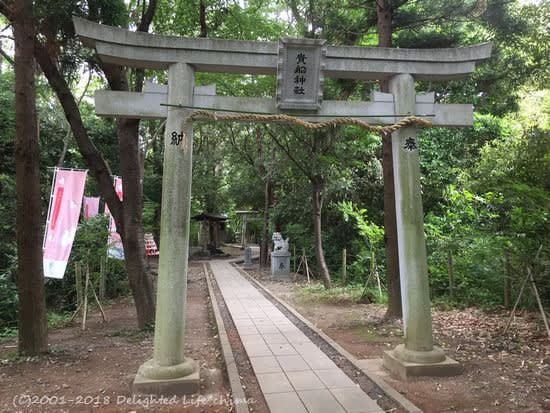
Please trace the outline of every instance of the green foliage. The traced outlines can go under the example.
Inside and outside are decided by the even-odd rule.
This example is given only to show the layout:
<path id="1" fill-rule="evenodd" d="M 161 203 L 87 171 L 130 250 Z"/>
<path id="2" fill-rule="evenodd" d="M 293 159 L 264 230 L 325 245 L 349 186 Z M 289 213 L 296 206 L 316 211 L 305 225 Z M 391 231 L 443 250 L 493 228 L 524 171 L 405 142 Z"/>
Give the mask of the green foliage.
<path id="1" fill-rule="evenodd" d="M 70 322 L 72 314 L 68 312 L 62 313 L 55 312 L 53 311 L 49 311 L 47 315 L 48 328 L 53 329 L 63 327 L 67 325 Z"/>
<path id="2" fill-rule="evenodd" d="M 325 289 L 322 283 L 315 283 L 299 287 L 298 288 L 297 295 L 301 301 L 314 303 L 340 305 L 362 303 L 364 303 L 365 295 L 375 298 L 373 302 L 379 304 L 383 304 L 387 303 L 387 295 L 383 294 L 381 298 L 378 296 L 378 291 L 370 287 L 369 288 L 366 295 L 364 286 L 361 284 L 351 284 L 341 287 L 334 287 L 330 289 Z"/>
<path id="3" fill-rule="evenodd" d="M 90 272 L 90 280 L 97 290 L 100 274 L 100 261 L 106 260 L 105 270 L 106 276 L 106 297 L 111 298 L 128 295 L 129 291 L 128 282 L 125 275 L 125 267 L 123 261 L 106 258 L 107 252 L 108 218 L 101 214 L 86 220 L 82 220 L 78 227 L 63 282 L 52 280 L 47 284 L 47 301 L 48 307 L 63 311 L 76 309 L 75 266 L 77 262 L 82 264 L 82 286 L 84 282 L 87 265 Z"/>
<path id="4" fill-rule="evenodd" d="M 446 202 L 439 207 L 444 211 L 439 215 L 430 212 L 426 217 L 425 228 L 427 236 L 427 246 L 430 254 L 429 267 L 431 285 L 434 296 L 447 293 L 449 272 L 449 260 L 452 260 L 454 276 L 454 292 L 456 300 L 471 304 L 498 304 L 501 298 L 500 290 L 494 288 L 502 274 L 493 270 L 498 263 L 498 254 L 500 241 L 497 236 L 493 238 L 486 236 L 485 232 L 499 216 L 492 211 L 492 206 L 499 201 L 489 192 L 484 197 L 476 195 L 465 189 L 457 190 L 453 185 L 449 185 L 445 192 Z"/>
<path id="5" fill-rule="evenodd" d="M 355 226 L 359 233 L 365 240 L 370 250 L 375 249 L 382 240 L 384 235 L 384 229 L 368 220 L 366 215 L 367 211 L 366 209 L 360 209 L 350 201 L 341 201 L 338 206 L 344 217 L 345 222 L 350 218 L 355 219 Z"/>
<path id="6" fill-rule="evenodd" d="M 17 289 L 13 278 L 13 274 L 3 273 L 0 276 L 0 335 L 4 329 L 8 329 L 14 327 L 17 323 L 17 316 L 18 300 Z"/>
<path id="7" fill-rule="evenodd" d="M 363 290 L 362 285 L 351 285 L 343 287 L 336 287 L 329 289 L 324 288 L 323 284 L 319 283 L 315 283 L 313 284 L 299 287 L 298 293 L 298 297 L 305 302 L 311 302 L 327 304 L 336 304 L 357 303 L 361 301 Z"/>
<path id="8" fill-rule="evenodd" d="M 484 305 L 493 306 L 502 304 L 505 265 L 503 260 L 506 255 L 513 287 L 519 284 L 527 266 L 531 264 L 539 245 L 548 246 L 550 192 L 547 177 L 550 173 L 550 168 L 547 155 L 550 144 L 548 129 L 541 128 L 536 125 L 525 128 L 522 117 L 504 119 L 477 115 L 473 130 L 469 133 L 477 144 L 469 147 L 467 139 L 461 156 L 456 155 L 457 149 L 441 140 L 425 142 L 429 149 L 423 153 L 423 168 L 431 170 L 424 184 L 430 201 L 426 215 L 426 227 L 432 295 L 436 297 L 436 301 L 447 301 L 438 297 L 449 293 L 449 273 L 453 273 L 455 302 L 459 305 Z M 543 277 L 539 284 L 544 299 L 549 300 L 550 285 Z M 436 159 L 452 160 L 459 168 L 445 168 L 445 163 L 438 164 Z M 444 186 L 445 190 L 438 194 L 436 189 L 449 182 L 454 182 Z M 438 151 L 430 150 L 439 144 Z M 437 171 L 443 171 L 446 175 L 438 175 Z"/>
<path id="9" fill-rule="evenodd" d="M 18 329 L 15 327 L 4 327 L 0 328 L 0 343 L 2 343 L 6 341 L 11 340 L 17 337 L 18 333 Z"/>
<path id="10" fill-rule="evenodd" d="M 371 281 L 375 281 L 375 277 L 378 275 L 379 257 L 383 256 L 383 247 L 382 242 L 384 235 L 384 229 L 376 224 L 368 220 L 367 210 L 359 208 L 350 201 L 342 201 L 338 204 L 338 208 L 343 215 L 344 221 L 348 221 L 351 217 L 354 221 L 354 226 L 361 238 L 355 241 L 357 252 L 349 267 L 350 273 L 349 280 L 366 280 L 370 277 L 372 277 Z M 362 294 L 371 298 L 379 294 L 372 295 L 368 288 L 365 284 L 365 290 Z"/>

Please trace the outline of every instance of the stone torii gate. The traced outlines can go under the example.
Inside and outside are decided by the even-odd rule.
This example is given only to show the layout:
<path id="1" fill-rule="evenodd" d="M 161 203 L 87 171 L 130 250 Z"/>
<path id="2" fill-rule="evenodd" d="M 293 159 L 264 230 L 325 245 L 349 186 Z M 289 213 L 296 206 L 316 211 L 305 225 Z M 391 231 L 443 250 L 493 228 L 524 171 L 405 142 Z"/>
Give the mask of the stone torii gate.
<path id="1" fill-rule="evenodd" d="M 96 94 L 97 115 L 135 118 L 166 119 L 160 250 L 153 358 L 141 365 L 134 382 L 134 392 L 176 394 L 197 392 L 199 388 L 199 368 L 196 362 L 184 357 L 184 331 L 189 235 L 193 141 L 192 126 L 183 122 L 196 107 L 220 111 L 235 110 L 269 114 L 288 112 L 312 122 L 343 116 L 364 119 L 376 124 L 391 124 L 408 115 L 422 116 L 437 126 L 470 126 L 472 122 L 472 105 L 435 105 L 433 93 L 416 95 L 414 80 L 447 80 L 463 78 L 473 71 L 476 63 L 490 57 L 491 44 L 451 49 L 401 49 L 335 46 L 325 46 L 322 40 L 284 40 L 279 43 L 208 39 L 192 39 L 127 31 L 74 18 L 76 32 L 86 46 L 94 48 L 103 62 L 132 67 L 168 70 L 168 85 L 148 85 L 143 93 L 103 91 Z M 422 203 L 420 187 L 420 173 L 416 127 L 409 126 L 392 133 L 399 257 L 406 342 L 385 354 L 384 365 L 403 379 L 410 375 L 443 374 L 456 370 L 458 363 L 448 358 L 440 348 L 433 345 Z M 194 71 L 277 75 L 278 89 L 276 98 L 268 99 L 216 96 L 194 88 Z M 364 80 L 389 80 L 391 94 L 375 93 L 372 102 L 322 101 L 322 77 Z"/>

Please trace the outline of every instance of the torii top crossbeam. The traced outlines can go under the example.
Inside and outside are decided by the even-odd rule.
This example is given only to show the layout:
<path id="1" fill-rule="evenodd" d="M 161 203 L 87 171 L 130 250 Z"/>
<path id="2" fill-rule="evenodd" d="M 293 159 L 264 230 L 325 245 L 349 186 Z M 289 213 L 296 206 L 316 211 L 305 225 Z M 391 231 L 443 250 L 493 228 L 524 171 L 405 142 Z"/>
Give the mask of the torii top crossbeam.
<path id="1" fill-rule="evenodd" d="M 104 62 L 126 66 L 155 69 L 167 69 L 172 63 L 183 62 L 193 65 L 196 71 L 276 75 L 279 43 L 267 42 L 210 39 L 195 39 L 172 36 L 153 35 L 148 33 L 132 32 L 127 30 L 99 24 L 73 17 L 76 33 L 85 45 L 94 48 Z M 327 46 L 323 73 L 325 77 L 365 80 L 376 80 L 387 79 L 399 73 L 408 73 L 418 80 L 448 80 L 462 78 L 474 71 L 475 63 L 488 58 L 491 52 L 491 43 L 486 43 L 468 47 L 440 49 L 409 49 L 341 46 Z"/>

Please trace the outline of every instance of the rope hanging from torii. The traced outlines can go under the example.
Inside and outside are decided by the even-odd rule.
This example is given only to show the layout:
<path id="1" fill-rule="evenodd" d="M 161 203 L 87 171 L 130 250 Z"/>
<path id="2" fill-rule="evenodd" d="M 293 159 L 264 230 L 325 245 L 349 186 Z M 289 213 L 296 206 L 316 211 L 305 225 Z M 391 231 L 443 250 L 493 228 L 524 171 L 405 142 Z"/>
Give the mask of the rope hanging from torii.
<path id="1" fill-rule="evenodd" d="M 309 122 L 296 117 L 284 114 L 267 115 L 250 113 L 236 114 L 221 114 L 206 110 L 198 110 L 193 112 L 185 118 L 182 124 L 182 132 L 194 120 L 238 121 L 246 121 L 267 123 L 272 122 L 290 123 L 310 129 L 314 130 L 332 126 L 353 125 L 358 126 L 372 132 L 380 134 L 388 134 L 396 131 L 404 127 L 415 125 L 422 127 L 429 127 L 433 126 L 432 122 L 413 115 L 405 117 L 394 124 L 382 126 L 369 124 L 370 123 L 354 118 L 338 118 L 320 122 Z"/>

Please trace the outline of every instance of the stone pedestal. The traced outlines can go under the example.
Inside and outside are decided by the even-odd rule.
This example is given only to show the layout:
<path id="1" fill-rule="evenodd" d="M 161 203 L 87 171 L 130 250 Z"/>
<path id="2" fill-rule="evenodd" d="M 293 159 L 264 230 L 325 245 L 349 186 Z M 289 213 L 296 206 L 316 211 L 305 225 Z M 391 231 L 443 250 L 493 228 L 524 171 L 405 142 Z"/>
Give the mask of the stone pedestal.
<path id="1" fill-rule="evenodd" d="M 291 254 L 287 251 L 275 251 L 271 253 L 271 272 L 272 278 L 279 279 L 290 279 L 290 256 Z"/>
<path id="2" fill-rule="evenodd" d="M 244 261 L 243 268 L 248 269 L 253 267 L 252 256 L 252 251 L 250 247 L 246 247 L 244 253 Z"/>
<path id="3" fill-rule="evenodd" d="M 185 359 L 185 361 L 179 365 L 166 367 L 158 366 L 154 360 L 149 360 L 140 367 L 133 383 L 132 390 L 134 394 L 150 394 L 168 396 L 176 395 L 180 396 L 190 394 L 198 393 L 200 389 L 200 376 L 199 374 L 200 368 L 194 360 L 189 359 Z"/>
<path id="4" fill-rule="evenodd" d="M 418 357 L 415 362 L 415 357 L 409 357 L 409 360 L 403 360 L 406 356 L 407 351 L 403 345 L 399 345 L 393 350 L 384 352 L 383 361 L 384 367 L 390 371 L 395 376 L 403 380 L 407 380 L 412 377 L 423 376 L 451 376 L 460 374 L 461 370 L 460 364 L 456 361 L 446 356 L 441 348 L 434 346 L 432 351 L 422 352 L 416 352 Z"/>

